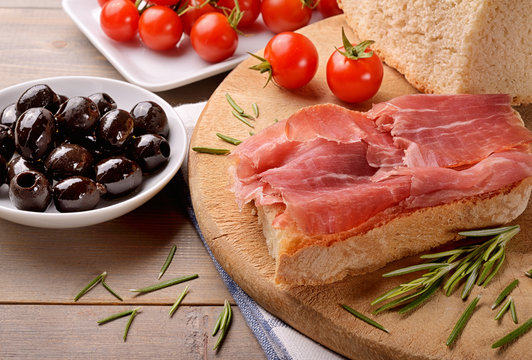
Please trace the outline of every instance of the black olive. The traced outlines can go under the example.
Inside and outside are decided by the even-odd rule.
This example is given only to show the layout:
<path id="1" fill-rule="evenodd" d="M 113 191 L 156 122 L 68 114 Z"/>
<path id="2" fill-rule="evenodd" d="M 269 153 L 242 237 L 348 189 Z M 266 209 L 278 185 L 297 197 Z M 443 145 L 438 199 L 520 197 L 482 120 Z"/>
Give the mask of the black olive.
<path id="1" fill-rule="evenodd" d="M 7 162 L 3 156 L 1 154 L 0 156 L 0 185 L 1 185 L 5 182 L 7 182 Z"/>
<path id="2" fill-rule="evenodd" d="M 59 129 L 65 137 L 82 137 L 90 134 L 96 125 L 100 115 L 97 105 L 87 97 L 76 96 L 69 99 L 61 105 L 56 115 L 57 123 Z"/>
<path id="3" fill-rule="evenodd" d="M 56 130 L 55 119 L 51 112 L 44 108 L 31 108 L 22 114 L 17 120 L 14 133 L 16 149 L 20 155 L 28 159 L 37 160 L 43 157 L 50 151 L 54 144 L 54 137 Z"/>
<path id="4" fill-rule="evenodd" d="M 108 112 L 101 117 L 96 130 L 96 138 L 105 148 L 117 150 L 121 149 L 133 133 L 134 127 L 134 121 L 130 114 L 126 111 L 121 109 L 115 109 Z"/>
<path id="5" fill-rule="evenodd" d="M 89 96 L 89 97 L 98 107 L 101 116 L 102 116 L 109 111 L 115 109 L 117 109 L 117 105 L 115 101 L 111 96 L 106 93 L 103 93 L 99 92 L 101 93 L 96 93 Z"/>
<path id="6" fill-rule="evenodd" d="M 69 212 L 84 211 L 94 209 L 99 202 L 101 194 L 105 193 L 105 187 L 86 177 L 80 176 L 73 176 L 60 181 L 53 188 L 53 197 L 54 203 L 58 211 L 63 212 Z"/>
<path id="7" fill-rule="evenodd" d="M 105 185 L 107 191 L 107 195 L 114 197 L 124 195 L 132 191 L 140 185 L 142 181 L 142 171 L 139 165 L 135 162 L 123 156 L 115 156 L 103 160 L 96 164 L 95 169 L 96 182 Z"/>
<path id="8" fill-rule="evenodd" d="M 81 146 L 76 144 L 63 144 L 53 149 L 45 160 L 45 167 L 49 176 L 57 180 L 63 179 L 68 177 L 77 175 L 84 176 L 90 176 L 90 171 L 92 170 L 93 160 L 91 153 Z"/>
<path id="9" fill-rule="evenodd" d="M 60 100 L 60 104 L 62 104 L 68 100 L 69 99 L 68 96 L 64 95 L 58 94 L 58 96 Z"/>
<path id="10" fill-rule="evenodd" d="M 141 167 L 144 172 L 151 172 L 157 169 L 166 163 L 170 154 L 170 146 L 167 140 L 163 136 L 152 134 L 144 134 L 132 139 L 129 145 L 129 155 L 131 159 L 136 161 Z"/>
<path id="11" fill-rule="evenodd" d="M 9 184 L 14 176 L 21 172 L 30 170 L 42 173 L 44 173 L 44 170 L 40 163 L 37 163 L 30 160 L 25 159 L 21 156 L 17 156 L 10 160 L 7 165 L 7 174 L 6 183 Z"/>
<path id="12" fill-rule="evenodd" d="M 27 110 L 31 108 L 43 107 L 54 113 L 58 110 L 61 100 L 59 96 L 47 85 L 43 84 L 39 84 L 33 86 L 29 88 L 21 95 L 16 104 L 16 112 L 18 116 L 19 116 Z"/>
<path id="13" fill-rule="evenodd" d="M 15 150 L 15 145 L 13 132 L 10 126 L 0 124 L 0 153 L 4 158 L 8 160 L 12 157 Z"/>
<path id="14" fill-rule="evenodd" d="M 13 103 L 4 108 L 1 114 L 0 115 L 0 124 L 10 126 L 8 127 L 14 128 L 14 125 L 17 119 L 16 105 L 17 104 Z"/>
<path id="15" fill-rule="evenodd" d="M 169 128 L 167 116 L 161 106 L 154 102 L 150 101 L 144 101 L 136 104 L 131 111 L 131 115 L 134 119 L 135 135 L 150 134 L 157 134 L 166 138 L 169 132 Z"/>
<path id="16" fill-rule="evenodd" d="M 19 173 L 11 180 L 9 188 L 9 198 L 16 208 L 23 210 L 40 212 L 44 212 L 47 208 L 51 200 L 51 190 L 49 182 L 45 176 L 41 173 L 33 171 L 24 171 Z"/>

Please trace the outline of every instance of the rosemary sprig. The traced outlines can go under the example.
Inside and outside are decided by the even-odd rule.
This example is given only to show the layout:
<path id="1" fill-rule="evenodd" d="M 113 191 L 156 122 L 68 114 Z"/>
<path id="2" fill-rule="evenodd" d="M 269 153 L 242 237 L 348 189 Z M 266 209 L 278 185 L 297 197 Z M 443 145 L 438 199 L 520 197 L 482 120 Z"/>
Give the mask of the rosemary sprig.
<path id="1" fill-rule="evenodd" d="M 166 271 L 172 261 L 176 251 L 176 245 L 173 245 L 171 248 L 166 260 L 163 265 L 158 275 L 158 278 L 159 280 Z"/>
<path id="2" fill-rule="evenodd" d="M 499 311 L 495 317 L 495 320 L 500 320 L 504 314 L 508 311 L 511 305 L 511 297 L 503 306 Z"/>
<path id="3" fill-rule="evenodd" d="M 216 133 L 216 136 L 223 140 L 224 141 L 230 143 L 234 145 L 238 145 L 243 142 L 242 141 L 228 136 L 224 135 L 220 133 Z"/>
<path id="4" fill-rule="evenodd" d="M 451 346 L 456 340 L 463 330 L 465 326 L 471 317 L 475 309 L 477 304 L 480 299 L 480 294 L 472 301 L 463 313 L 457 322 L 446 342 L 446 346 Z"/>
<path id="5" fill-rule="evenodd" d="M 192 150 L 196 152 L 203 153 L 213 154 L 220 155 L 224 155 L 230 153 L 230 150 L 226 149 L 222 149 L 205 147 L 193 147 Z"/>
<path id="6" fill-rule="evenodd" d="M 130 289 L 129 291 L 133 292 L 142 293 L 148 293 L 174 285 L 184 282 L 192 280 L 198 278 L 198 274 L 191 274 L 193 275 L 189 275 L 176 278 L 161 282 L 153 285 L 138 289 Z"/>
<path id="7" fill-rule="evenodd" d="M 125 342 L 127 338 L 128 333 L 133 320 L 136 316 L 139 308 L 134 308 L 130 316 L 126 325 L 123 337 L 123 341 Z"/>
<path id="8" fill-rule="evenodd" d="M 458 233 L 464 236 L 478 237 L 487 235 L 492 237 L 485 242 L 461 247 L 451 250 L 420 256 L 430 262 L 418 264 L 383 274 L 384 277 L 398 276 L 420 271 L 427 271 L 423 275 L 388 291 L 374 300 L 371 304 L 376 305 L 389 301 L 372 312 L 375 314 L 390 309 L 398 309 L 402 313 L 415 309 L 429 299 L 430 297 L 441 285 L 448 297 L 465 282 L 461 295 L 463 300 L 467 299 L 473 288 L 474 284 L 486 286 L 497 273 L 505 260 L 505 248 L 508 241 L 521 230 L 517 224 L 516 226 L 470 231 Z"/>
<path id="9" fill-rule="evenodd" d="M 75 296 L 74 301 L 77 301 L 84 295 L 94 287 L 100 282 L 103 280 L 106 275 L 108 273 L 104 272 L 103 273 L 99 275 L 88 283 L 79 293 Z"/>
<path id="10" fill-rule="evenodd" d="M 189 286 L 187 285 L 183 291 L 177 299 L 171 308 L 169 312 L 170 317 L 172 317 L 175 312 L 188 292 Z"/>
<path id="11" fill-rule="evenodd" d="M 516 279 L 510 283 L 505 289 L 503 289 L 491 307 L 491 309 L 494 309 L 500 305 L 512 291 L 519 283 L 518 279 Z"/>
<path id="12" fill-rule="evenodd" d="M 505 345 L 515 340 L 519 337 L 526 333 L 532 326 L 532 318 L 528 320 L 522 325 L 506 335 L 494 343 L 492 344 L 492 348 L 497 348 Z"/>
<path id="13" fill-rule="evenodd" d="M 368 324 L 373 326 L 387 333 L 389 333 L 389 331 L 383 326 L 374 320 L 369 318 L 366 316 L 360 313 L 347 305 L 343 304 L 340 305 L 347 311 L 357 318 L 367 323 Z"/>
<path id="14" fill-rule="evenodd" d="M 232 317 L 232 313 L 231 306 L 228 300 L 224 300 L 224 307 L 222 312 L 218 318 L 213 331 L 212 336 L 215 336 L 220 329 L 220 334 L 212 350 L 217 350 L 221 345 L 224 340 L 230 325 Z"/>

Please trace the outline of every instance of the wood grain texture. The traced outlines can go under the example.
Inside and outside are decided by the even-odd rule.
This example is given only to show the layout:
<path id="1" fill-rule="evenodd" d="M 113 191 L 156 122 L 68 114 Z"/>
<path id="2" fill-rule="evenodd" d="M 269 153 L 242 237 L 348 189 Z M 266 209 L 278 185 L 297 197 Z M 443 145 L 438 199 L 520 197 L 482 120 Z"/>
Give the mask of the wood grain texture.
<path id="1" fill-rule="evenodd" d="M 241 287 L 262 306 L 311 338 L 344 355 L 356 359 L 522 359 L 529 358 L 530 334 L 504 349 L 497 351 L 490 348 L 493 342 L 515 327 L 507 317 L 500 324 L 493 320 L 495 315 L 489 306 L 501 290 L 515 277 L 522 281 L 513 294 L 522 322 L 532 316 L 532 281 L 522 274 L 532 266 L 532 210 L 530 206 L 516 222 L 522 226 L 522 231 L 508 246 L 507 263 L 488 288 L 475 287 L 471 298 L 481 293 L 482 299 L 478 308 L 454 347 L 448 349 L 444 343 L 466 305 L 458 296 L 445 297 L 441 292 L 416 312 L 403 316 L 393 313 L 382 313 L 375 318 L 390 330 L 390 334 L 383 333 L 347 314 L 338 304 L 345 303 L 366 314 L 372 312 L 371 301 L 406 278 L 384 279 L 380 276 L 387 271 L 419 262 L 416 258 L 403 259 L 376 272 L 324 286 L 287 288 L 275 285 L 273 280 L 274 260 L 270 257 L 259 225 L 251 207 L 246 205 L 240 212 L 229 189 L 228 157 L 196 153 L 190 151 L 189 177 L 193 202 L 202 230 L 218 260 Z M 316 76 L 308 86 L 295 91 L 287 91 L 271 84 L 264 88 L 265 75 L 247 69 L 256 61 L 251 59 L 244 62 L 226 78 L 210 99 L 193 136 L 191 146 L 231 147 L 216 138 L 215 133 L 220 132 L 239 139 L 248 138 L 250 130 L 257 131 L 273 123 L 275 119 L 283 119 L 303 106 L 328 102 L 338 103 L 327 88 L 325 80 L 325 62 L 340 40 L 340 28 L 346 25 L 341 15 L 312 25 L 301 30 L 318 48 L 320 55 L 320 66 Z M 369 109 L 371 104 L 415 91 L 402 76 L 390 68 L 386 68 L 382 88 L 372 101 L 350 107 L 362 111 Z M 251 113 L 251 103 L 258 102 L 261 114 L 253 130 L 233 118 L 225 97 L 229 92 L 240 106 Z M 520 107 L 529 128 L 532 124 L 529 107 Z"/>

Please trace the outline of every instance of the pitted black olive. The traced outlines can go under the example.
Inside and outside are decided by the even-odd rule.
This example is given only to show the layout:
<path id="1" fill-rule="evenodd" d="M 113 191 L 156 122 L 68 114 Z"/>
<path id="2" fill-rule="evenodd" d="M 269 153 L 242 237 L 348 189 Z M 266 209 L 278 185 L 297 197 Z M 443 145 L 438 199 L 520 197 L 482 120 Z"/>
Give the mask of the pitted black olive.
<path id="1" fill-rule="evenodd" d="M 7 167 L 7 174 L 6 183 L 9 184 L 14 176 L 21 172 L 26 171 L 34 171 L 44 173 L 44 170 L 40 163 L 37 163 L 19 156 L 16 156 L 8 162 Z"/>
<path id="2" fill-rule="evenodd" d="M 58 211 L 63 212 L 69 212 L 84 211 L 94 209 L 100 200 L 100 196 L 106 192 L 105 187 L 89 178 L 81 176 L 74 176 L 62 180 L 53 187 L 53 201 Z"/>
<path id="3" fill-rule="evenodd" d="M 7 162 L 3 156 L 1 154 L 0 156 L 0 185 L 1 185 L 5 182 L 7 182 Z"/>
<path id="4" fill-rule="evenodd" d="M 117 109 L 117 105 L 115 101 L 111 96 L 106 93 L 103 93 L 99 92 L 101 93 L 96 93 L 89 96 L 89 97 L 97 106 L 99 110 L 100 114 L 100 116 L 102 116 L 106 113 L 111 110 Z"/>
<path id="5" fill-rule="evenodd" d="M 54 145 L 54 138 L 56 130 L 55 119 L 51 112 L 44 108 L 31 108 L 23 113 L 17 120 L 14 133 L 16 150 L 22 156 L 29 159 L 37 160 L 45 156 L 51 150 Z"/>
<path id="6" fill-rule="evenodd" d="M 54 113 L 58 110 L 61 100 L 59 96 L 47 85 L 43 84 L 39 84 L 33 86 L 29 88 L 21 95 L 16 104 L 16 110 L 17 116 L 19 116 L 26 111 L 31 108 L 43 107 Z"/>
<path id="7" fill-rule="evenodd" d="M 101 117 L 96 130 L 96 135 L 98 142 L 108 149 L 120 150 L 132 135 L 134 130 L 134 121 L 130 114 L 126 111 L 121 109 L 115 109 L 108 112 Z"/>
<path id="8" fill-rule="evenodd" d="M 96 125 L 100 115 L 97 105 L 87 97 L 77 96 L 68 99 L 66 102 L 62 103 L 56 115 L 57 122 L 60 133 L 61 132 L 67 137 L 82 137 L 91 134 Z"/>
<path id="9" fill-rule="evenodd" d="M 113 197 L 124 195 L 131 192 L 141 184 L 142 180 L 142 171 L 139 165 L 135 162 L 123 156 L 114 156 L 100 161 L 95 167 L 95 174 L 96 182 L 105 185 L 108 196 Z"/>
<path id="10" fill-rule="evenodd" d="M 92 170 L 93 160 L 91 153 L 81 146 L 76 144 L 62 144 L 54 149 L 48 156 L 45 161 L 45 167 L 49 175 L 56 180 L 60 180 L 72 176 L 90 176 L 90 171 Z"/>
<path id="11" fill-rule="evenodd" d="M 141 167 L 144 172 L 151 172 L 159 168 L 167 162 L 170 155 L 170 146 L 167 140 L 163 136 L 152 134 L 146 134 L 133 138 L 129 145 L 129 157 L 137 162 Z"/>
<path id="12" fill-rule="evenodd" d="M 134 119 L 135 135 L 150 134 L 157 134 L 166 138 L 169 132 L 169 128 L 167 116 L 161 106 L 154 102 L 150 101 L 144 101 L 136 104 L 131 111 L 131 115 Z"/>
<path id="13" fill-rule="evenodd" d="M 0 154 L 7 160 L 11 159 L 15 150 L 15 145 L 13 132 L 10 126 L 0 124 Z"/>
<path id="14" fill-rule="evenodd" d="M 14 176 L 10 183 L 9 190 L 9 198 L 16 208 L 23 210 L 39 212 L 44 212 L 47 208 L 51 200 L 51 190 L 49 182 L 45 176 L 41 173 L 33 171 L 23 171 Z"/>
<path id="15" fill-rule="evenodd" d="M 60 105 L 67 101 L 69 99 L 68 96 L 64 95 L 58 94 L 58 96 L 60 100 Z"/>
<path id="16" fill-rule="evenodd" d="M 1 114 L 0 115 L 0 124 L 8 126 L 14 129 L 14 125 L 17 119 L 16 107 L 16 103 L 13 103 L 4 108 Z"/>

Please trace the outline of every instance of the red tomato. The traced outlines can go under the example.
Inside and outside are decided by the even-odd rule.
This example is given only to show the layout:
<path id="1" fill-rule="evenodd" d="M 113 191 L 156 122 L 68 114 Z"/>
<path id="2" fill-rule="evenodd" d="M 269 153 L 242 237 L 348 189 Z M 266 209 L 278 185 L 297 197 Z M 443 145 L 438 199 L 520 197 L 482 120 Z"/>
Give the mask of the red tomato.
<path id="1" fill-rule="evenodd" d="M 319 0 L 317 6 L 318 11 L 322 14 L 324 18 L 330 17 L 336 15 L 342 14 L 343 12 L 339 7 L 337 1 L 335 0 Z"/>
<path id="2" fill-rule="evenodd" d="M 318 65 L 318 52 L 314 45 L 308 38 L 301 34 L 292 32 L 284 32 L 274 36 L 268 43 L 264 50 L 264 59 L 268 62 L 252 67 L 257 70 L 264 66 L 268 67 L 274 80 L 278 85 L 288 89 L 293 89 L 301 87 L 309 83 L 317 71 Z"/>
<path id="3" fill-rule="evenodd" d="M 102 7 L 106 4 L 106 3 L 110 1 L 111 0 L 98 0 L 98 2 L 101 8 Z M 135 0 L 129 0 L 133 3 L 135 3 Z"/>
<path id="4" fill-rule="evenodd" d="M 192 46 L 198 55 L 205 60 L 211 62 L 219 62 L 228 58 L 234 54 L 238 45 L 238 35 L 229 22 L 225 15 L 215 12 L 202 15 L 194 24 L 191 30 L 190 37 Z"/>
<path id="5" fill-rule="evenodd" d="M 372 51 L 367 47 L 372 42 L 363 42 L 356 46 L 352 45 L 347 51 L 342 47 L 332 53 L 328 61 L 326 69 L 326 76 L 328 85 L 334 95 L 345 102 L 354 103 L 366 101 L 375 95 L 379 89 L 383 78 L 383 67 L 380 59 L 374 52 L 370 57 L 364 57 Z M 356 59 L 343 55 L 340 51 L 350 53 L 354 53 Z"/>
<path id="6" fill-rule="evenodd" d="M 157 5 L 168 6 L 174 5 L 180 2 L 180 0 L 149 0 L 149 2 Z"/>
<path id="7" fill-rule="evenodd" d="M 105 34 L 112 39 L 119 41 L 127 41 L 136 36 L 139 18 L 139 12 L 133 3 L 128 0 L 111 0 L 103 6 L 100 16 L 100 25 Z"/>
<path id="8" fill-rule="evenodd" d="M 261 11 L 261 0 L 238 0 L 239 8 L 243 15 L 239 23 L 238 24 L 238 28 L 243 28 L 248 27 L 254 23 L 258 17 Z M 219 0 L 217 3 L 220 8 L 227 8 L 230 12 L 235 6 L 234 0 Z"/>
<path id="9" fill-rule="evenodd" d="M 142 13 L 139 22 L 139 34 L 142 41 L 146 46 L 154 50 L 167 50 L 176 46 L 180 39 L 183 33 L 183 29 L 180 17 L 178 16 L 176 12 L 168 7 L 156 5 L 148 8 Z"/>
<path id="10" fill-rule="evenodd" d="M 204 14 L 211 12 L 216 12 L 217 10 L 211 5 L 209 0 L 189 0 L 188 4 L 191 8 L 181 15 L 184 31 L 188 35 L 190 35 L 191 29 L 195 21 Z"/>
<path id="11" fill-rule="evenodd" d="M 293 31 L 308 24 L 312 15 L 312 8 L 303 1 L 305 0 L 263 0 L 262 2 L 261 9 L 262 17 L 265 24 L 272 32 L 278 33 L 286 31 Z"/>

